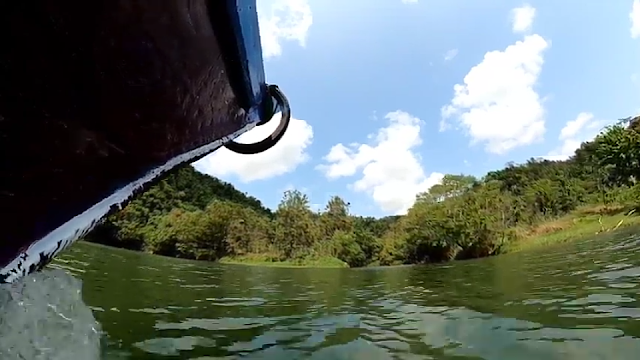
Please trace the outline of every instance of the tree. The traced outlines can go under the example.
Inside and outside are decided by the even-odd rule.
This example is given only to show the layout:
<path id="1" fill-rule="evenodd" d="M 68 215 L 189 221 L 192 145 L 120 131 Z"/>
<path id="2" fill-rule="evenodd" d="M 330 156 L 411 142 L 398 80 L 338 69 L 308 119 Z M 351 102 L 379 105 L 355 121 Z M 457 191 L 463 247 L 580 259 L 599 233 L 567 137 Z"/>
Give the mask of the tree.
<path id="1" fill-rule="evenodd" d="M 350 232 L 353 227 L 353 220 L 349 213 L 349 204 L 344 201 L 343 199 L 338 196 L 333 196 L 328 202 L 323 213 L 320 216 L 320 224 L 324 237 L 328 240 L 332 238 L 335 232 L 340 231 Z"/>
<path id="2" fill-rule="evenodd" d="M 319 237 L 319 230 L 314 221 L 312 212 L 309 207 L 308 197 L 304 194 L 297 190 L 289 190 L 285 192 L 276 212 L 275 233 L 275 243 L 278 248 L 286 258 L 299 257 L 309 254 L 312 247 Z"/>

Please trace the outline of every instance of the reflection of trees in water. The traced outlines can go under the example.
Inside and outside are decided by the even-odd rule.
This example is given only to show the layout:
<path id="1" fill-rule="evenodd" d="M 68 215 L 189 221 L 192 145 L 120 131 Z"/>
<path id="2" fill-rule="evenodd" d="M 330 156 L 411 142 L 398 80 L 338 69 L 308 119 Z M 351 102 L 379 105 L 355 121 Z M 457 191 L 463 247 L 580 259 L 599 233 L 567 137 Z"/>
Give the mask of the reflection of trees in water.
<path id="1" fill-rule="evenodd" d="M 640 318 L 639 304 L 637 292 L 638 278 L 632 279 L 635 284 L 632 289 L 618 288 L 614 282 L 603 281 L 599 275 L 613 268 L 629 266 L 640 261 L 639 252 L 623 252 L 606 250 L 611 244 L 620 242 L 626 233 L 619 233 L 615 236 L 600 237 L 565 246 L 556 246 L 545 250 L 500 257 L 492 259 L 495 267 L 492 287 L 506 294 L 504 307 L 496 307 L 495 312 L 503 316 L 538 322 L 546 326 L 562 328 L 570 328 L 578 326 L 593 327 L 609 327 L 619 329 L 630 335 L 640 335 L 640 328 L 626 319 L 637 316 L 628 313 L 626 317 L 620 312 L 616 315 L 614 309 L 635 308 L 635 312 Z"/>
<path id="2" fill-rule="evenodd" d="M 350 269 L 265 268 L 256 266 L 222 265 L 184 261 L 89 246 L 62 259 L 91 260 L 79 274 L 86 280 L 85 297 L 90 305 L 103 307 L 105 311 L 96 313 L 113 339 L 123 341 L 121 346 L 141 355 L 151 339 L 166 339 L 152 344 L 178 344 L 180 339 L 196 343 L 180 355 L 227 356 L 245 352 L 258 356 L 295 350 L 303 353 L 330 354 L 354 354 L 360 351 L 390 358 L 392 353 L 430 355 L 440 359 L 452 354 L 496 358 L 586 358 L 616 354 L 622 360 L 640 351 L 640 345 L 630 335 L 639 335 L 636 322 L 614 318 L 638 316 L 637 287 L 619 288 L 611 286 L 624 283 L 638 286 L 639 272 L 632 267 L 640 261 L 637 249 L 612 247 L 619 239 L 600 237 L 594 240 L 529 252 L 485 259 L 426 266 Z M 202 342 L 196 339 L 212 339 L 216 342 Z M 121 312 L 109 311 L 116 306 Z M 613 351 L 612 344 L 621 349 Z"/>
<path id="3" fill-rule="evenodd" d="M 103 310 L 95 313 L 103 328 L 112 338 L 120 340 L 121 346 L 128 347 L 132 344 L 148 339 L 155 332 L 157 323 L 175 321 L 176 319 L 201 316 L 205 300 L 203 294 L 204 290 L 219 286 L 219 280 L 215 277 L 215 273 L 201 268 L 201 263 L 155 256 L 94 245 L 78 243 L 70 253 L 61 256 L 61 260 L 72 259 L 84 260 L 86 264 L 80 273 L 86 285 L 83 290 L 83 296 L 87 304 Z"/>

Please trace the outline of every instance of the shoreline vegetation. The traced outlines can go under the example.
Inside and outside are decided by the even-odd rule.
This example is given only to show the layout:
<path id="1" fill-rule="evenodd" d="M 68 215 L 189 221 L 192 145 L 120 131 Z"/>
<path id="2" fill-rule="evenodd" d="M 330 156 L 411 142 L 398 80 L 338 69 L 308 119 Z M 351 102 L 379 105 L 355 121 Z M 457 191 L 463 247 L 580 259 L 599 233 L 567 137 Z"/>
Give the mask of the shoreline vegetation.
<path id="1" fill-rule="evenodd" d="M 584 206 L 561 218 L 542 223 L 532 228 L 525 230 L 521 237 L 505 246 L 503 253 L 510 253 L 570 242 L 599 235 L 605 233 L 611 233 L 637 227 L 640 231 L 640 216 L 635 216 L 635 209 L 620 205 L 602 206 Z M 328 257 L 308 260 L 276 261 L 270 257 L 258 255 L 235 256 L 221 258 L 218 262 L 224 264 L 293 268 L 349 268 L 348 264 L 336 258 Z M 374 266 L 377 264 L 369 264 L 366 266 Z"/>
<path id="2" fill-rule="evenodd" d="M 191 165 L 180 169 L 137 197 L 120 211 L 110 216 L 85 237 L 86 241 L 160 255 L 233 264 L 287 267 L 354 267 L 428 263 L 484 257 L 571 241 L 640 224 L 640 119 L 636 117 L 624 119 L 606 128 L 591 141 L 583 143 L 567 161 L 532 159 L 523 164 L 508 163 L 504 169 L 490 172 L 481 178 L 465 175 L 446 174 L 441 183 L 417 195 L 415 202 L 406 215 L 377 218 L 356 216 L 349 213 L 349 203 L 337 196 L 332 197 L 321 212 L 312 211 L 307 196 L 298 190 L 286 191 L 276 210 L 272 211 L 255 198 L 239 191 L 230 184 L 198 172 Z"/>

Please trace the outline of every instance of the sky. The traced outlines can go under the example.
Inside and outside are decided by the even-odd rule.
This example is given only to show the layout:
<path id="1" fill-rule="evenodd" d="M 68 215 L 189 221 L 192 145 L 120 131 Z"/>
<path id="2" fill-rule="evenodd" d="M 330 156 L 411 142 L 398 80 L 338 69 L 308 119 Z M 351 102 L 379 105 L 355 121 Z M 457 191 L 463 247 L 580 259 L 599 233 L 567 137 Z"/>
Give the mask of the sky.
<path id="1" fill-rule="evenodd" d="M 584 141 L 592 139 L 604 126 L 640 112 L 640 0 L 595 1 L 427 0 L 257 0 L 266 82 L 278 85 L 289 98 L 293 121 L 280 143 L 262 154 L 238 155 L 223 148 L 194 164 L 197 170 L 228 181 L 242 191 L 259 198 L 267 207 L 276 208 L 285 190 L 297 189 L 307 194 L 314 209 L 322 209 L 331 196 L 338 195 L 351 203 L 351 213 L 376 217 L 406 213 L 417 195 L 440 181 L 445 174 L 467 174 L 479 177 L 512 161 L 520 163 L 530 158 L 566 159 Z M 277 126 L 278 115 L 272 121 L 239 137 L 238 142 L 252 142 L 268 136 Z"/>

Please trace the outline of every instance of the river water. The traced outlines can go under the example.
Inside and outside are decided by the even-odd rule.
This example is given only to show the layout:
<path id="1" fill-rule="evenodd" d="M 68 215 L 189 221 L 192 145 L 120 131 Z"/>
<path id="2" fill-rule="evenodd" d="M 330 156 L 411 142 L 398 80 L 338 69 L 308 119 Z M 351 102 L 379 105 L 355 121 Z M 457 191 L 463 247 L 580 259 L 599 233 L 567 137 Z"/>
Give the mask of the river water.
<path id="1" fill-rule="evenodd" d="M 290 269 L 202 263 L 153 256 L 88 244 L 78 244 L 57 259 L 52 267 L 65 270 L 82 282 L 84 303 L 73 307 L 91 309 L 101 328 L 101 357 L 107 359 L 337 359 L 546 359 L 640 359 L 640 237 L 629 232 L 605 235 L 571 244 L 491 258 L 432 266 L 352 269 Z M 90 325 L 92 319 L 85 316 L 83 321 Z"/>

